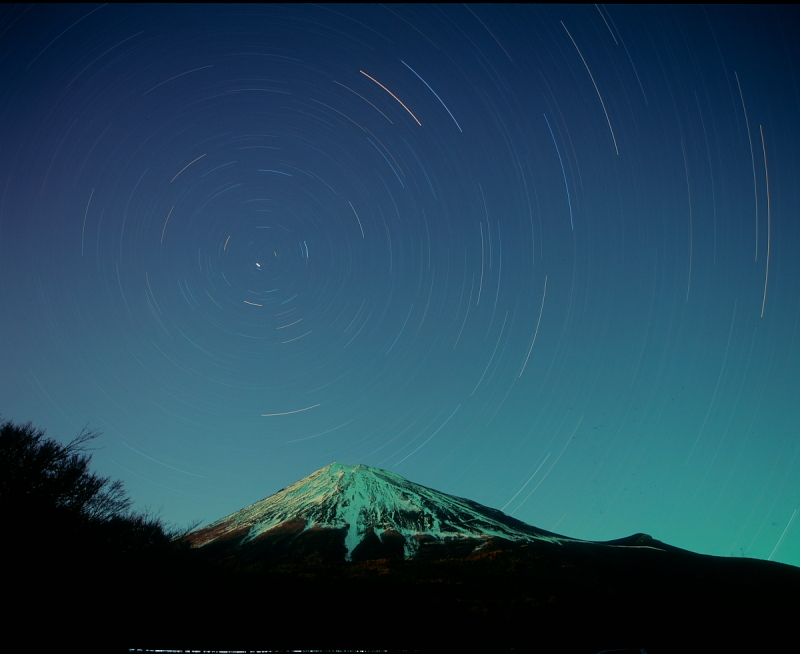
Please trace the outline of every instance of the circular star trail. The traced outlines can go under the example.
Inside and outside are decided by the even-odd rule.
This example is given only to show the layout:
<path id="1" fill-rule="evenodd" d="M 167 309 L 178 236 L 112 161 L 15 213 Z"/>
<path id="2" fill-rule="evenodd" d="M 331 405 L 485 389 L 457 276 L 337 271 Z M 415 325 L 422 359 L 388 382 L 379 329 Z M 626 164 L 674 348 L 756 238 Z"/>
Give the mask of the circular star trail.
<path id="1" fill-rule="evenodd" d="M 37 5 L 7 7 L 0 18 L 0 323 L 3 416 L 69 439 L 86 424 L 104 433 L 94 461 L 101 472 L 121 479 L 140 505 L 160 506 L 171 522 L 214 521 L 334 461 L 384 467 L 428 486 L 494 506 L 540 528 L 599 541 L 643 531 L 671 544 L 712 554 L 754 556 L 799 564 L 800 450 L 800 299 L 797 142 L 800 135 L 795 8 L 571 6 Z"/>

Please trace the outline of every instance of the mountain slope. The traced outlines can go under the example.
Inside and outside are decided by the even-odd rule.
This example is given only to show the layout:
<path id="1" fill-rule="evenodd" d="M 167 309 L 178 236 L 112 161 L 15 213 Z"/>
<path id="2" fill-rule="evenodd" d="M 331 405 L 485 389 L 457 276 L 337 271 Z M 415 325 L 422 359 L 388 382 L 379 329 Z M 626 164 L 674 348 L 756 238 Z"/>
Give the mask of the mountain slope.
<path id="1" fill-rule="evenodd" d="M 190 534 L 187 538 L 196 547 L 225 543 L 237 547 L 260 545 L 274 551 L 277 542 L 284 547 L 299 540 L 308 542 L 313 535 L 326 540 L 329 552 L 335 549 L 334 559 L 342 550 L 345 560 L 371 558 L 415 558 L 421 546 L 426 549 L 440 545 L 462 545 L 461 551 L 471 551 L 494 539 L 510 541 L 566 541 L 573 540 L 531 526 L 494 509 L 413 483 L 394 473 L 362 465 L 351 466 L 334 463 L 266 498 Z"/>
<path id="2" fill-rule="evenodd" d="M 367 467 L 333 464 L 259 502 L 188 535 L 197 567 L 175 584 L 190 601 L 176 611 L 174 597 L 165 593 L 145 624 L 153 624 L 151 642 L 174 642 L 191 648 L 369 649 L 444 652 L 570 651 L 592 653 L 626 646 L 651 653 L 777 651 L 793 638 L 800 609 L 800 569 L 772 562 L 702 555 L 665 544 L 641 534 L 606 542 L 579 541 L 543 531 L 476 503 L 414 484 L 391 472 Z"/>

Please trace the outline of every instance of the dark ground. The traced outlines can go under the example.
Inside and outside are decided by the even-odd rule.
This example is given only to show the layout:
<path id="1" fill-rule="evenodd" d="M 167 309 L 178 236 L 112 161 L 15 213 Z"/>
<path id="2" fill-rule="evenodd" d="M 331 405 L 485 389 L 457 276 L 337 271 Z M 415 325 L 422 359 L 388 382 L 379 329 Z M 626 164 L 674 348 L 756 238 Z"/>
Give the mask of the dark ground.
<path id="1" fill-rule="evenodd" d="M 158 597 L 139 619 L 142 631 L 130 633 L 130 644 L 193 647 L 404 648 L 435 652 L 594 652 L 616 648 L 644 648 L 650 654 L 662 652 L 780 652 L 796 635 L 797 617 L 800 613 L 800 568 L 762 561 L 703 556 L 644 539 L 649 546 L 604 545 L 589 543 L 507 545 L 464 558 L 411 561 L 381 559 L 350 564 L 296 563 L 242 569 L 189 579 L 173 597 Z"/>
<path id="2" fill-rule="evenodd" d="M 631 546 L 585 543 L 497 544 L 467 557 L 408 561 L 385 559 L 346 564 L 315 561 L 273 564 L 225 565 L 202 559 L 199 551 L 182 552 L 167 560 L 103 561 L 99 567 L 86 556 L 74 558 L 66 573 L 59 555 L 43 562 L 24 585 L 4 583 L 4 595 L 12 594 L 13 608 L 4 610 L 5 631 L 19 631 L 32 651 L 76 651 L 121 652 L 133 648 L 158 649 L 316 649 L 353 648 L 449 652 L 570 652 L 591 654 L 618 648 L 643 648 L 650 654 L 670 652 L 777 652 L 796 639 L 800 600 L 800 569 L 771 562 L 703 556 L 633 536 L 619 543 L 645 543 Z M 12 580 L 13 562 L 7 562 L 4 579 Z"/>

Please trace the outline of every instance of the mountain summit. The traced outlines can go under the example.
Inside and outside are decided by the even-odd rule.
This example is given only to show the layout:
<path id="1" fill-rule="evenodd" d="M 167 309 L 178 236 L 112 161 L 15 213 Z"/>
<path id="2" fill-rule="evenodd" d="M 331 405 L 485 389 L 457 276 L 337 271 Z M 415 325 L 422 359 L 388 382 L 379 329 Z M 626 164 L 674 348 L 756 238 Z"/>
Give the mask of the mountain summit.
<path id="1" fill-rule="evenodd" d="M 392 472 L 361 465 L 351 466 L 334 463 L 254 504 L 187 535 L 201 568 L 185 577 L 194 601 L 185 602 L 184 639 L 195 638 L 199 647 L 228 647 L 235 636 L 238 649 L 296 649 L 301 641 L 308 649 L 447 651 L 528 651 L 539 645 L 547 650 L 596 652 L 626 646 L 643 651 L 776 651 L 792 639 L 800 608 L 800 569 L 773 562 L 702 555 L 673 547 L 640 533 L 605 543 L 572 539 L 535 528 L 481 504 L 415 484 Z M 174 624 L 174 598 L 152 622 L 166 614 Z"/>
<path id="2" fill-rule="evenodd" d="M 452 555 L 471 552 L 492 541 L 568 541 L 573 540 L 534 527 L 476 502 L 444 493 L 413 483 L 394 473 L 364 465 L 351 466 L 333 463 L 266 498 L 189 534 L 186 538 L 196 547 L 235 548 L 258 557 L 303 557 L 313 552 L 329 560 L 359 560 L 379 558 L 417 558 L 422 552 Z"/>

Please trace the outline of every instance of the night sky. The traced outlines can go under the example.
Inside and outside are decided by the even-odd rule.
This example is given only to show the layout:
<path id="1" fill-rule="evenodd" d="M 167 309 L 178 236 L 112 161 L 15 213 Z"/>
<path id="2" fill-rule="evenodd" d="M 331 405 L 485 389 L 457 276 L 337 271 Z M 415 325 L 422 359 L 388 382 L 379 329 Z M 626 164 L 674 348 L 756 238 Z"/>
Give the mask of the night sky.
<path id="1" fill-rule="evenodd" d="M 545 530 L 600 541 L 643 532 L 673 545 L 709 554 L 758 557 L 800 565 L 800 162 L 800 11 L 795 7 L 645 6 L 331 5 L 325 6 L 5 5 L 0 22 L 0 410 L 5 421 L 28 422 L 66 443 L 85 426 L 102 432 L 93 459 L 95 471 L 122 481 L 139 508 L 151 507 L 171 523 L 210 522 L 250 504 L 334 461 L 385 468 L 416 482 L 489 505 Z"/>

